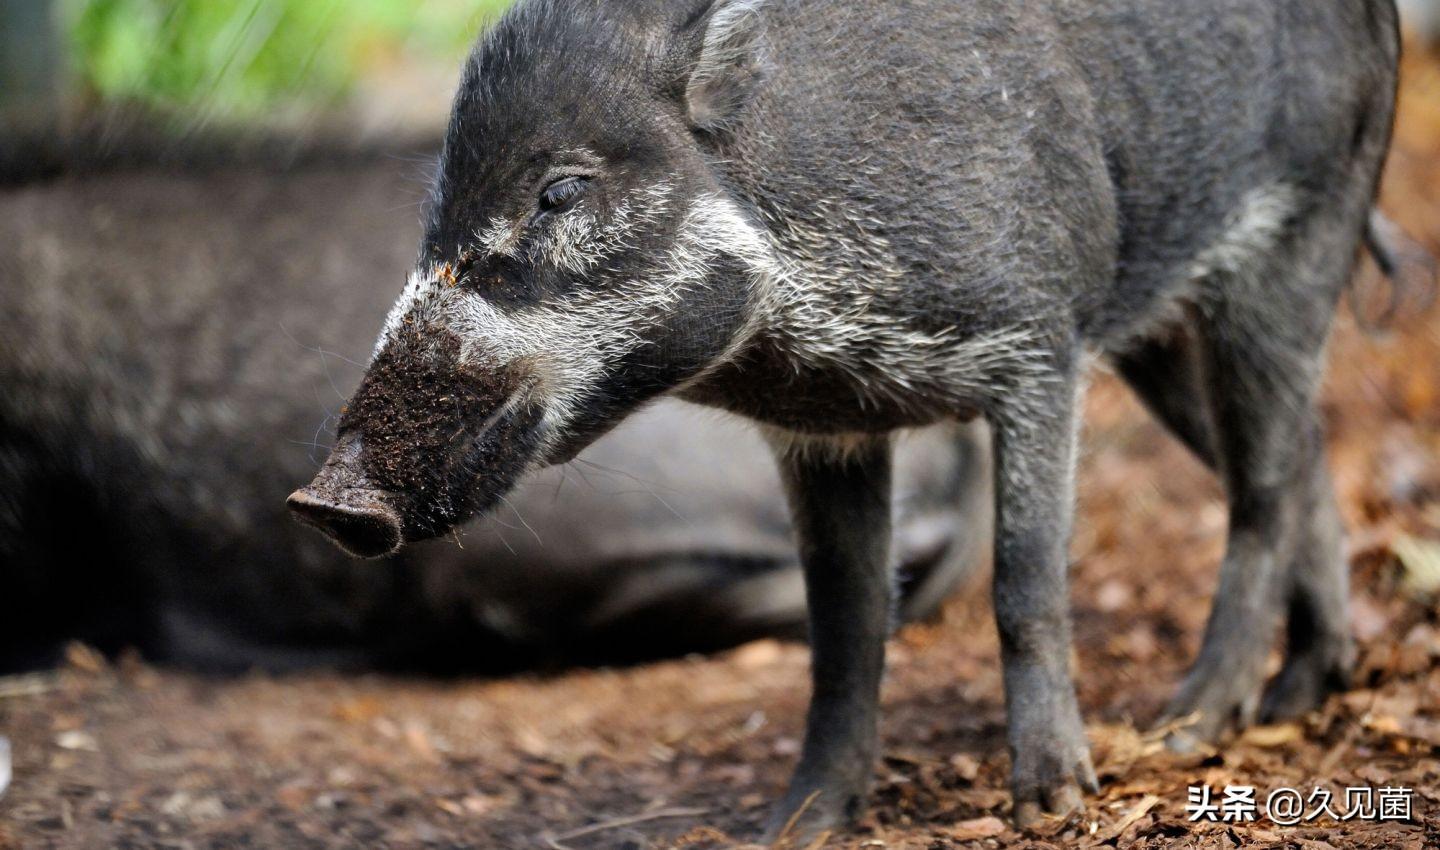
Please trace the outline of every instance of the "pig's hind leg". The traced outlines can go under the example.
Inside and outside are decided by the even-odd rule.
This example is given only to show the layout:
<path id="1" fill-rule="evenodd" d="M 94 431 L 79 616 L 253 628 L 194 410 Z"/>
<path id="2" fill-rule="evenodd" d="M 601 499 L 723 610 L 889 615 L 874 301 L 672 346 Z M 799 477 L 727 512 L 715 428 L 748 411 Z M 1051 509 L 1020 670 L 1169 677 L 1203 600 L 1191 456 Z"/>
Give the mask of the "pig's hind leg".
<path id="1" fill-rule="evenodd" d="M 1205 396 L 1205 383 L 1201 373 L 1200 356 L 1193 339 L 1184 329 L 1174 328 L 1162 335 L 1134 343 L 1114 359 L 1117 370 L 1151 413 L 1205 465 L 1213 471 L 1216 467 L 1216 443 L 1210 406 Z"/>
<path id="2" fill-rule="evenodd" d="M 1342 555 L 1342 529 L 1328 470 L 1323 462 L 1312 462 L 1302 491 L 1297 542 L 1286 569 L 1286 658 L 1280 674 L 1266 687 L 1260 710 L 1261 719 L 1268 722 L 1302 713 L 1318 705 L 1328 693 L 1345 687 L 1354 659 L 1353 641 L 1348 630 L 1348 575 Z M 1206 466 L 1216 471 L 1217 439 L 1196 339 L 1182 328 L 1140 343 L 1116 358 L 1116 368 L 1153 414 Z"/>
<path id="3" fill-rule="evenodd" d="M 1272 249 L 1217 268 L 1203 284 L 1198 322 L 1198 364 L 1211 414 L 1213 462 L 1225 485 L 1230 511 L 1229 535 L 1216 596 L 1199 657 L 1165 715 L 1170 719 L 1193 718 L 1193 724 L 1171 737 L 1171 746 L 1182 749 L 1252 722 L 1260 711 L 1265 667 L 1283 601 L 1289 611 L 1287 664 L 1264 700 L 1267 715 L 1306 710 L 1342 680 L 1350 653 L 1345 616 L 1345 575 L 1339 547 L 1339 529 L 1324 463 L 1322 430 L 1315 404 L 1324 347 L 1336 301 L 1352 267 L 1359 227 L 1349 214 L 1313 201 L 1312 213 L 1294 216 L 1274 237 Z M 1191 444 L 1204 459 L 1204 437 Z"/>
<path id="4" fill-rule="evenodd" d="M 1322 438 L 1317 429 L 1308 436 L 1311 445 L 1307 450 L 1315 455 L 1302 495 L 1300 536 L 1287 573 L 1286 657 L 1282 669 L 1266 688 L 1260 711 L 1261 722 L 1271 722 L 1297 716 L 1319 706 L 1328 694 L 1345 689 L 1350 683 L 1356 655 L 1348 614 L 1349 574 L 1343 551 L 1343 528 L 1321 447 Z"/>

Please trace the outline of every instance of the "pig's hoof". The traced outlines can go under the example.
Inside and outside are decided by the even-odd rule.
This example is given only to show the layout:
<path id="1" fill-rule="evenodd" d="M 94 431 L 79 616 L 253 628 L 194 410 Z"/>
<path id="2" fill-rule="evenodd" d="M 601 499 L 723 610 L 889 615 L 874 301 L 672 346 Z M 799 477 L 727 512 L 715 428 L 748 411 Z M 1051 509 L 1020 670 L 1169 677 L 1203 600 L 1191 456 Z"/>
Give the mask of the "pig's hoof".
<path id="1" fill-rule="evenodd" d="M 1065 818 L 1084 810 L 1083 796 L 1079 786 L 1072 782 L 1045 791 L 1040 799 L 1017 800 L 1014 810 L 1014 823 L 1019 830 L 1026 830 L 1039 825 L 1048 817 Z"/>
<path id="2" fill-rule="evenodd" d="M 1287 656 L 1284 666 L 1267 688 L 1261 703 L 1260 718 L 1262 722 L 1271 723 L 1299 717 L 1320 706 L 1329 694 L 1344 690 L 1349 686 L 1355 662 L 1354 644 L 1347 636 L 1328 645 L 1313 644 L 1296 654 Z"/>
<path id="3" fill-rule="evenodd" d="M 1083 732 L 1077 718 L 1073 729 L 1054 737 L 1043 746 L 1017 746 L 1015 767 L 1012 776 L 1012 790 L 1014 798 L 1014 822 L 1019 829 L 1027 829 L 1040 823 L 1048 816 L 1065 817 L 1084 810 L 1083 792 L 1098 793 L 1099 787 Z"/>
<path id="4" fill-rule="evenodd" d="M 781 848 L 807 848 L 827 833 L 834 834 L 842 832 L 852 826 L 864 808 L 865 790 L 792 787 L 791 791 L 774 807 L 762 841 L 766 847 Z"/>
<path id="5" fill-rule="evenodd" d="M 1232 663 L 1209 664 L 1202 660 L 1188 674 L 1179 692 L 1167 708 L 1162 718 L 1162 724 L 1175 724 L 1179 727 L 1166 736 L 1166 745 L 1170 750 L 1180 753 L 1190 753 L 1214 743 L 1229 732 L 1237 731 L 1251 724 L 1257 716 L 1263 680 L 1263 656 Z"/>

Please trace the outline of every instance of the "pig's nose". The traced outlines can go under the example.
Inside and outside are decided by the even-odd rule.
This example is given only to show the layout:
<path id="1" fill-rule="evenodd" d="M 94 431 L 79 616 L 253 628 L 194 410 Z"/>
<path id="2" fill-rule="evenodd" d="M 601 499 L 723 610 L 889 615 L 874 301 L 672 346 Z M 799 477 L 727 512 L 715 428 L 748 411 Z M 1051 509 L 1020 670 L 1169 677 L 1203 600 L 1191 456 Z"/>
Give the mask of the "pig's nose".
<path id="1" fill-rule="evenodd" d="M 347 489 L 342 497 L 319 492 L 313 485 L 295 491 L 287 501 L 288 507 L 300 520 L 318 529 L 332 539 L 340 548 L 357 557 L 368 558 L 380 557 L 395 552 L 402 544 L 402 526 L 399 514 L 382 500 L 378 493 Z"/>

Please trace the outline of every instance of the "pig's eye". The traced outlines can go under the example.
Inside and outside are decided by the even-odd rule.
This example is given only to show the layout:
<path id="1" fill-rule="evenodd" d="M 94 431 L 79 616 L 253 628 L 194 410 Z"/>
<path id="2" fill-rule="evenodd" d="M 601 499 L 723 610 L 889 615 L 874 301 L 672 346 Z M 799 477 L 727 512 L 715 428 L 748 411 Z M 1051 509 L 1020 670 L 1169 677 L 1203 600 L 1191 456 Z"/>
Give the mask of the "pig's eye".
<path id="1" fill-rule="evenodd" d="M 584 177 L 572 176 L 559 179 L 551 183 L 542 191 L 539 201 L 539 207 L 542 212 L 553 212 L 561 210 L 573 204 L 584 192 L 589 180 Z"/>

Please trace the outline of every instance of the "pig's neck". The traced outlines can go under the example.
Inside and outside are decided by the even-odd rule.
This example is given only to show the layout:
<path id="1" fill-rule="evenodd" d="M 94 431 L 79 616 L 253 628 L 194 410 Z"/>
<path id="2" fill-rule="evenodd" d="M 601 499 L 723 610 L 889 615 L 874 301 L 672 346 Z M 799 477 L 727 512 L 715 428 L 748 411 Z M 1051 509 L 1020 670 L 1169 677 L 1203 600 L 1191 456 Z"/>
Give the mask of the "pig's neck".
<path id="1" fill-rule="evenodd" d="M 978 409 L 994 368 L 1021 351 L 1024 335 L 984 334 L 981 339 L 965 339 L 954 326 L 938 326 L 905 307 L 914 299 L 905 289 L 909 280 L 886 242 L 857 227 L 826 227 L 755 206 L 757 213 L 737 218 L 762 223 L 743 244 L 765 244 L 765 252 L 748 251 L 744 257 L 756 291 L 752 314 L 730 350 L 681 392 L 682 397 L 730 410 L 773 425 L 797 431 L 869 431 L 924 424 L 940 419 L 971 416 Z"/>

